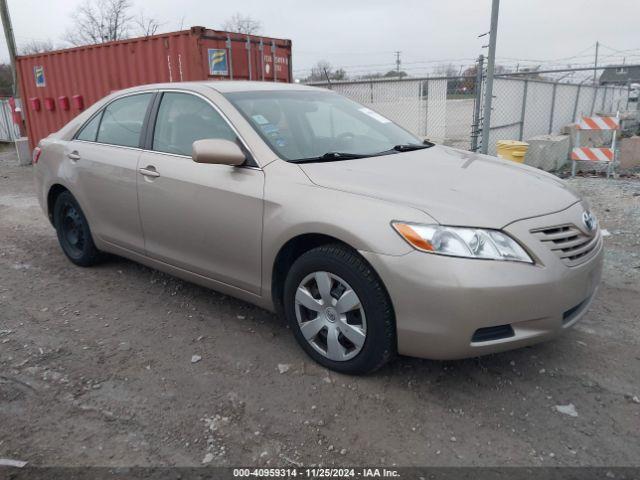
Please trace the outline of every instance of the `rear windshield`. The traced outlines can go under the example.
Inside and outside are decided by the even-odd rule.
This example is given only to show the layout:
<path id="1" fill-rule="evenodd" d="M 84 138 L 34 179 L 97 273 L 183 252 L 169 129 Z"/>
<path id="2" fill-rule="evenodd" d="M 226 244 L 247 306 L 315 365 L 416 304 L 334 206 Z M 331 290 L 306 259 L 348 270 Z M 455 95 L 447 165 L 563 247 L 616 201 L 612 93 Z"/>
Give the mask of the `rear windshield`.
<path id="1" fill-rule="evenodd" d="M 240 111 L 258 133 L 281 158 L 290 161 L 299 161 L 322 156 L 330 152 L 339 152 L 364 156 L 378 154 L 382 152 L 396 153 L 392 150 L 396 145 L 409 144 L 421 144 L 422 140 L 413 135 L 378 113 L 364 106 L 332 92 L 318 91 L 294 90 L 290 91 L 258 91 L 226 93 L 225 97 Z"/>

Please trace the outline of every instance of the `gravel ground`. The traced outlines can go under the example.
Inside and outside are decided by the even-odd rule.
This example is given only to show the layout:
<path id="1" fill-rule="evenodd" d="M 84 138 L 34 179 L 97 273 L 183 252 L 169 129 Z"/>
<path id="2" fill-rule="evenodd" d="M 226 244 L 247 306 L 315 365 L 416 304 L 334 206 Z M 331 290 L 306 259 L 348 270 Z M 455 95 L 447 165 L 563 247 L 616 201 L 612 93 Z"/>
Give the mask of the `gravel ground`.
<path id="1" fill-rule="evenodd" d="M 331 373 L 308 360 L 281 319 L 258 308 L 116 257 L 91 270 L 74 267 L 61 253 L 53 230 L 41 212 L 34 197 L 30 168 L 13 166 L 12 153 L 0 153 L 0 456 L 28 461 L 33 465 L 154 465 L 335 465 L 579 465 L 640 466 L 640 322 L 640 181 L 636 179 L 578 178 L 570 182 L 588 198 L 606 230 L 606 264 L 603 285 L 589 313 L 576 327 L 557 341 L 502 354 L 455 362 L 440 362 L 401 358 L 372 376 L 354 378 Z"/>

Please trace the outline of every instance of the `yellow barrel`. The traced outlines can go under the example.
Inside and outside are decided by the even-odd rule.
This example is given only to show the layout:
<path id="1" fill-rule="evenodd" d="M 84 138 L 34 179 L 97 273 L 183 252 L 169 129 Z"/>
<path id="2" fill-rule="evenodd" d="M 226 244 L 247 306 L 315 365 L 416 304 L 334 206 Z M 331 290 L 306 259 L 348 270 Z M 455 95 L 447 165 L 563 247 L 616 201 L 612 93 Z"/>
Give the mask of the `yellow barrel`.
<path id="1" fill-rule="evenodd" d="M 525 155 L 529 146 L 529 143 L 513 140 L 499 140 L 497 143 L 497 153 L 498 157 L 520 163 L 524 163 Z"/>

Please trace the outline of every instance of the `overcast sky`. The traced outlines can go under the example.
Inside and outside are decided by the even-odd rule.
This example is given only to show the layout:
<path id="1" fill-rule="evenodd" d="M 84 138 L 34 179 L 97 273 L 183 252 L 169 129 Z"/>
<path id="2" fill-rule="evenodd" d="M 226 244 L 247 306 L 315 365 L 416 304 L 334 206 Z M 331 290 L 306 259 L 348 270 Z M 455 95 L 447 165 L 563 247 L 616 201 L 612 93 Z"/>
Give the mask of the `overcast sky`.
<path id="1" fill-rule="evenodd" d="M 227 18 L 237 12 L 248 14 L 262 22 L 263 35 L 292 39 L 294 48 L 293 59 L 294 76 L 301 77 L 320 59 L 328 60 L 335 68 L 344 67 L 351 75 L 394 68 L 394 51 L 400 50 L 404 70 L 413 75 L 430 73 L 438 63 L 468 64 L 481 53 L 488 40 L 477 36 L 489 30 L 491 0 L 244 0 L 225 1 L 199 0 L 133 0 L 135 12 L 142 11 L 163 23 L 162 31 L 171 31 L 196 25 L 219 29 Z M 507 65 L 524 64 L 528 61 L 544 61 L 546 66 L 584 65 L 592 63 L 596 39 L 602 43 L 601 56 L 603 62 L 619 62 L 625 56 L 627 63 L 640 62 L 640 8 L 637 0 L 501 0 L 497 55 L 501 64 Z M 57 43 L 61 42 L 65 29 L 74 27 L 69 17 L 81 0 L 8 0 L 17 45 L 32 39 L 49 39 Z M 3 38 L 1 59 L 7 59 L 6 45 Z"/>

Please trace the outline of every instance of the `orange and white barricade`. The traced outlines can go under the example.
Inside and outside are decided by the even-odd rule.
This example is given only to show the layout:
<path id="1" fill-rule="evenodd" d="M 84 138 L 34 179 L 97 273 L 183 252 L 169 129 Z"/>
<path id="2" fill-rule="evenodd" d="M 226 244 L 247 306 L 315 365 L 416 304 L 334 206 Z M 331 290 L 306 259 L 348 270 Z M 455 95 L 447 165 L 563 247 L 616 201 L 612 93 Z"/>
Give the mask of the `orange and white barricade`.
<path id="1" fill-rule="evenodd" d="M 572 176 L 575 176 L 576 170 L 576 165 L 578 161 L 605 163 L 607 164 L 607 178 L 613 173 L 617 133 L 620 129 L 619 113 L 614 117 L 601 116 L 589 117 L 582 117 L 577 123 L 576 139 L 575 146 L 572 150 L 570 156 L 572 163 Z M 580 147 L 580 134 L 582 130 L 608 130 L 613 132 L 612 139 L 611 147 Z"/>

